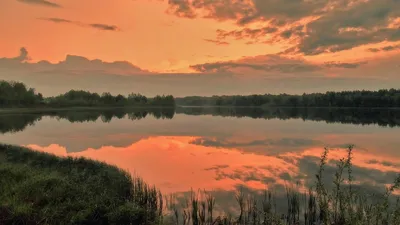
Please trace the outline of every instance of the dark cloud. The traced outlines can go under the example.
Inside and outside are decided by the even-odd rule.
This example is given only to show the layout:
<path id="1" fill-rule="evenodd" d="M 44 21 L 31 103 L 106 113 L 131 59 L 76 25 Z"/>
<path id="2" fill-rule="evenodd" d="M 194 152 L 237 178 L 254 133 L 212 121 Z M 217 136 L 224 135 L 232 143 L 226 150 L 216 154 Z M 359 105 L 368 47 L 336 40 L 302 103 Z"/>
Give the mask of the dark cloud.
<path id="1" fill-rule="evenodd" d="M 38 18 L 38 19 L 52 22 L 57 23 L 77 23 L 75 22 L 70 20 L 59 18 Z"/>
<path id="2" fill-rule="evenodd" d="M 215 166 L 208 168 L 203 169 L 207 171 L 210 170 L 217 170 L 215 171 L 222 169 L 228 168 L 230 166 L 228 165 L 215 165 Z"/>
<path id="3" fill-rule="evenodd" d="M 328 62 L 324 63 L 324 66 L 328 68 L 341 68 L 352 69 L 357 68 L 362 65 L 367 64 L 366 60 L 361 62 L 350 63 L 336 62 Z"/>
<path id="4" fill-rule="evenodd" d="M 374 0 L 355 3 L 348 7 L 327 12 L 318 19 L 312 22 L 307 25 L 307 31 L 305 36 L 298 45 L 298 51 L 306 55 L 315 55 L 328 52 L 336 52 L 351 49 L 363 45 L 385 41 L 395 41 L 400 40 L 400 31 L 399 27 L 389 27 L 391 19 L 400 16 L 400 2 L 397 0 Z"/>
<path id="5" fill-rule="evenodd" d="M 236 40 L 252 40 L 245 43 L 251 44 L 258 43 L 273 44 L 277 42 L 292 40 L 299 40 L 305 36 L 305 25 L 295 25 L 290 28 L 281 29 L 277 26 L 267 25 L 266 27 L 253 29 L 251 28 L 244 28 L 228 31 L 220 29 L 216 30 L 216 36 L 218 40 L 223 40 L 230 37 Z M 292 52 L 296 52 L 294 48 Z"/>
<path id="6" fill-rule="evenodd" d="M 310 72 L 314 71 L 319 70 L 319 66 L 310 64 L 300 60 L 296 60 L 290 59 L 275 55 L 264 55 L 266 56 L 261 56 L 245 58 L 235 61 L 216 62 L 203 64 L 191 65 L 190 67 L 195 70 L 201 72 L 226 72 L 234 73 L 235 69 L 249 69 L 257 71 L 270 72 L 290 73 L 301 72 Z"/>
<path id="7" fill-rule="evenodd" d="M 50 2 L 51 1 L 41 0 L 16 0 L 22 3 L 30 4 L 34 4 L 48 7 L 61 8 L 62 6 L 56 3 Z"/>
<path id="8" fill-rule="evenodd" d="M 400 17 L 400 2 L 396 0 L 372 0 L 368 1 L 360 0 L 294 0 L 216 0 L 212 1 L 208 0 L 169 0 L 170 10 L 176 15 L 183 17 L 193 18 L 200 16 L 217 20 L 234 20 L 238 25 L 243 26 L 253 22 L 264 23 L 273 28 L 269 30 L 244 28 L 231 31 L 217 30 L 217 38 L 221 39 L 230 36 L 240 40 L 246 38 L 253 39 L 266 38 L 265 44 L 295 39 L 297 41 L 292 43 L 291 51 L 307 55 L 317 55 L 323 53 L 337 52 L 368 44 L 386 41 L 400 41 L 400 24 L 394 22 L 396 18 Z M 275 33 L 271 37 L 265 35 Z M 374 48 L 370 51 L 379 51 Z M 390 46 L 386 51 L 392 50 Z"/>
<path id="9" fill-rule="evenodd" d="M 233 61 L 224 61 L 192 65 L 190 67 L 195 70 L 199 72 L 206 73 L 240 73 L 239 69 L 250 69 L 255 71 L 268 72 L 276 72 L 285 74 L 302 73 L 308 72 L 308 73 L 322 70 L 325 68 L 342 68 L 346 69 L 357 68 L 361 65 L 366 64 L 366 62 L 345 63 L 341 62 L 328 62 L 324 64 L 320 65 L 314 64 L 309 63 L 301 59 L 296 59 L 288 58 L 278 55 L 263 55 L 265 56 L 247 57 L 243 58 L 239 60 Z"/>
<path id="10" fill-rule="evenodd" d="M 194 11 L 191 7 L 189 0 L 168 0 L 168 5 L 169 3 L 170 7 L 168 11 L 169 12 L 179 17 L 194 18 L 196 17 L 196 13 Z"/>
<path id="11" fill-rule="evenodd" d="M 0 68 L 4 68 L 22 70 L 28 70 L 32 72 L 41 72 L 52 71 L 56 72 L 65 71 L 73 71 L 76 73 L 84 73 L 92 71 L 95 71 L 99 73 L 107 72 L 108 73 L 112 72 L 125 73 L 148 73 L 148 72 L 126 61 L 105 62 L 99 59 L 91 60 L 81 56 L 69 55 L 66 56 L 65 60 L 59 62 L 54 64 L 47 61 L 40 61 L 36 63 L 31 63 L 25 62 L 31 58 L 29 58 L 27 48 L 21 48 L 18 56 L 11 58 L 0 58 Z"/>
<path id="12" fill-rule="evenodd" d="M 168 0 L 170 7 L 168 11 L 173 14 L 180 17 L 184 17 L 193 19 L 199 16 L 199 13 L 203 17 L 207 18 L 211 18 L 219 20 L 223 20 L 232 19 L 237 20 L 250 21 L 250 19 L 255 12 L 249 1 L 243 0 L 212 0 L 214 1 L 206 0 Z M 198 12 L 201 11 L 201 13 Z"/>
<path id="13" fill-rule="evenodd" d="M 19 56 L 18 56 L 12 59 L 19 61 L 17 62 L 21 62 L 31 59 L 28 56 L 28 52 L 26 48 L 22 47 L 21 49 L 20 47 L 20 52 Z"/>
<path id="14" fill-rule="evenodd" d="M 372 52 L 391 51 L 398 50 L 400 49 L 400 45 L 390 45 L 380 48 L 369 48 L 368 51 Z"/>
<path id="15" fill-rule="evenodd" d="M 243 25 L 258 20 L 270 20 L 272 19 L 280 21 L 291 20 L 297 20 L 310 15 L 318 14 L 328 3 L 328 1 L 320 0 L 308 1 L 298 0 L 300 1 L 284 0 L 279 1 L 275 0 L 206 0 L 194 0 L 190 1 L 186 0 L 169 0 L 170 9 L 172 13 L 178 16 L 190 18 L 194 18 L 198 16 L 220 20 L 234 20 L 239 24 Z"/>
<path id="16" fill-rule="evenodd" d="M 26 61 L 30 60 L 27 49 L 23 47 L 21 48 L 18 56 L 9 58 L 0 58 L 0 68 L 18 68 L 25 64 Z"/>
<path id="17" fill-rule="evenodd" d="M 279 28 L 268 26 L 265 27 L 256 29 L 245 28 L 240 30 L 237 30 L 227 31 L 220 29 L 217 30 L 217 39 L 224 39 L 228 37 L 232 37 L 236 39 L 237 40 L 245 39 L 247 38 L 252 39 L 265 38 L 266 35 L 272 33 L 276 32 Z"/>
<path id="18" fill-rule="evenodd" d="M 114 31 L 118 31 L 119 29 L 118 27 L 114 25 L 98 24 L 89 24 L 89 26 L 97 29 L 103 30 Z"/>
<path id="19" fill-rule="evenodd" d="M 87 24 L 82 22 L 69 20 L 68 19 L 58 18 L 38 18 L 38 19 L 47 21 L 55 23 L 66 23 L 84 27 L 89 27 L 101 30 L 110 31 L 118 31 L 121 29 L 114 25 L 101 24 L 99 23 Z"/>
<path id="20" fill-rule="evenodd" d="M 279 34 L 281 38 L 288 39 L 294 36 L 298 37 L 302 37 L 306 34 L 303 32 L 304 26 L 302 25 L 298 25 L 288 29 L 287 29 L 283 31 Z"/>
<path id="21" fill-rule="evenodd" d="M 400 168 L 400 164 L 398 163 L 397 163 L 386 161 L 370 160 L 365 163 L 372 164 L 379 164 L 385 166 L 391 167 L 395 167 Z"/>
<path id="22" fill-rule="evenodd" d="M 216 44 L 217 45 L 229 45 L 229 43 L 225 41 L 216 40 L 208 39 L 202 39 L 205 41 Z"/>

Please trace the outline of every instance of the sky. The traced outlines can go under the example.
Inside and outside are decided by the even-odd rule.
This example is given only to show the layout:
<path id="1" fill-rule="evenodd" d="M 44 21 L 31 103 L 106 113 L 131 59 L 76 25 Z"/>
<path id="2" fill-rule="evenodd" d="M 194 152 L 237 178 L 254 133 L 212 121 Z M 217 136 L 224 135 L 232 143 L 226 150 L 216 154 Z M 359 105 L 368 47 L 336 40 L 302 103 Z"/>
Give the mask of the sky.
<path id="1" fill-rule="evenodd" d="M 399 88 L 400 81 L 400 0 L 101 0 L 1 0 L 0 8 L 0 79 L 22 81 L 48 96 L 62 93 L 72 89 L 126 94 L 136 92 L 152 96 L 156 94 L 172 94 L 176 96 L 202 95 L 282 93 L 298 94 L 303 93 L 362 89 Z"/>

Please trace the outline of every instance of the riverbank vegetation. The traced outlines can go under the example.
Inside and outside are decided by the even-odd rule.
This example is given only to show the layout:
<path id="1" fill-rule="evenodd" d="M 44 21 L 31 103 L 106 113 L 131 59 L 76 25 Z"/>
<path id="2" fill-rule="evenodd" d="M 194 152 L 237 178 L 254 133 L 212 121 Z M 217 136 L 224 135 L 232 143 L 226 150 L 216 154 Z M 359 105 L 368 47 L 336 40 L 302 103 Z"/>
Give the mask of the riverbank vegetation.
<path id="1" fill-rule="evenodd" d="M 170 107 L 175 107 L 175 100 L 173 96 L 169 95 L 158 95 L 152 98 L 149 98 L 140 94 L 133 93 L 126 96 L 119 94 L 115 96 L 107 92 L 102 94 L 87 92 L 89 91 L 76 90 L 72 90 L 60 95 L 52 97 L 44 97 L 33 88 L 27 87 L 24 83 L 18 82 L 0 81 L 0 108 L 25 107 L 83 107 L 88 106 L 86 107 L 119 106 L 147 106 Z"/>
<path id="2" fill-rule="evenodd" d="M 0 145 L 0 224 L 25 224 L 29 225 L 38 224 L 50 225 L 56 224 L 157 224 L 160 220 L 162 204 L 161 194 L 153 187 L 151 187 L 139 178 L 132 178 L 130 174 L 113 166 L 91 160 L 79 158 L 61 158 L 51 155 L 32 151 L 28 149 L 6 145 Z"/>
<path id="3" fill-rule="evenodd" d="M 391 89 L 389 90 L 383 89 L 376 91 L 368 91 L 364 90 L 360 91 L 348 91 L 336 92 L 316 93 L 297 95 L 280 94 L 278 95 L 267 94 L 263 95 L 253 95 L 243 96 L 239 95 L 231 96 L 216 96 L 208 97 L 192 96 L 176 99 L 177 105 L 190 106 L 236 106 L 259 107 L 273 106 L 274 107 L 362 107 L 366 108 L 377 107 L 400 107 L 400 89 Z"/>
<path id="4" fill-rule="evenodd" d="M 348 225 L 353 224 L 400 224 L 400 200 L 395 201 L 392 194 L 400 187 L 400 175 L 378 196 L 370 196 L 359 187 L 352 174 L 352 145 L 348 150 L 348 156 L 338 161 L 336 173 L 332 176 L 333 188 L 329 188 L 323 181 L 328 175 L 324 171 L 328 156 L 328 149 L 322 154 L 314 185 L 307 192 L 288 186 L 286 192 L 287 209 L 285 213 L 276 209 L 276 197 L 273 190 L 265 190 L 259 199 L 240 191 L 236 195 L 238 212 L 234 215 L 225 215 L 215 210 L 216 202 L 214 197 L 206 192 L 202 197 L 193 193 L 183 206 L 178 205 L 177 201 L 162 196 L 157 189 L 148 185 L 140 178 L 132 178 L 130 174 L 113 166 L 82 158 L 61 158 L 51 155 L 37 152 L 24 148 L 0 144 L 0 224 L 161 224 L 208 225 L 215 224 L 222 225 L 239 224 L 270 225 L 281 224 L 292 225 L 303 224 L 307 225 L 320 224 Z"/>

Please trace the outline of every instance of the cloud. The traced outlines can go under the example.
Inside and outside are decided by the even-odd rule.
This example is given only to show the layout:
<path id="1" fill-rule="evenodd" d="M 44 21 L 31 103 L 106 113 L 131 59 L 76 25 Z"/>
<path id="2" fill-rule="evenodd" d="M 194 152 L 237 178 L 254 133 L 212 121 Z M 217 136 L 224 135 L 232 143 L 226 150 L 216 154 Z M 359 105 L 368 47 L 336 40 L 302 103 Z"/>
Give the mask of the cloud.
<path id="1" fill-rule="evenodd" d="M 97 29 L 103 30 L 114 31 L 118 31 L 119 29 L 118 27 L 114 25 L 98 24 L 89 24 L 89 26 Z"/>
<path id="2" fill-rule="evenodd" d="M 56 3 L 50 2 L 51 1 L 41 0 L 16 0 L 22 3 L 31 4 L 39 5 L 49 7 L 57 8 L 61 8 L 62 6 Z"/>
<path id="3" fill-rule="evenodd" d="M 373 159 L 368 161 L 365 163 L 370 164 L 376 164 L 385 166 L 390 167 L 396 167 L 400 168 L 400 163 L 398 163 L 386 161 L 382 160 L 384 161 L 379 161 L 375 159 Z"/>
<path id="4" fill-rule="evenodd" d="M 70 20 L 59 18 L 38 18 L 38 19 L 52 22 L 57 23 L 77 23 L 75 22 Z"/>
<path id="5" fill-rule="evenodd" d="M 400 49 L 400 45 L 389 45 L 384 47 L 378 48 L 369 48 L 368 51 L 373 52 L 377 52 L 386 51 L 384 52 L 398 50 Z"/>
<path id="6" fill-rule="evenodd" d="M 240 59 L 235 61 L 226 61 L 207 63 L 189 66 L 193 69 L 199 72 L 207 73 L 214 72 L 224 72 L 237 73 L 241 69 L 250 69 L 255 71 L 270 72 L 290 73 L 297 72 L 309 72 L 313 71 L 318 70 L 318 66 L 310 64 L 300 60 L 294 59 L 285 58 L 280 56 L 274 55 L 266 55 L 262 56 L 250 57 Z"/>
<path id="7" fill-rule="evenodd" d="M 240 30 L 237 30 L 227 31 L 220 29 L 217 30 L 217 38 L 220 39 L 224 39 L 228 37 L 232 37 L 236 39 L 237 40 L 245 39 L 246 38 L 255 39 L 265 37 L 265 35 L 276 32 L 279 28 L 268 26 L 265 27 L 256 29 L 245 28 Z"/>
<path id="8" fill-rule="evenodd" d="M 10 68 L 15 67 L 13 68 L 18 68 L 22 67 L 25 63 L 26 61 L 30 60 L 27 49 L 23 47 L 21 48 L 18 56 L 9 58 L 0 58 L 0 69 L 3 68 Z"/>
<path id="9" fill-rule="evenodd" d="M 83 27 L 89 27 L 101 30 L 110 31 L 118 31 L 121 29 L 115 25 L 100 24 L 100 23 L 87 24 L 82 22 L 69 20 L 67 19 L 60 18 L 56 18 L 52 17 L 54 18 L 39 18 L 37 19 L 56 23 L 66 23 L 75 25 Z"/>
<path id="10" fill-rule="evenodd" d="M 229 45 L 229 43 L 225 41 L 216 40 L 208 39 L 202 39 L 205 41 L 213 43 L 217 45 Z"/>
<path id="11" fill-rule="evenodd" d="M 267 20 L 274 19 L 282 21 L 283 20 L 296 20 L 311 14 L 316 14 L 323 9 L 323 7 L 327 5 L 327 1 L 299 1 L 285 0 L 281 1 L 271 0 L 216 0 L 212 1 L 206 0 L 169 0 L 168 3 L 170 6 L 169 12 L 180 17 L 195 18 L 199 16 L 220 20 L 234 20 L 239 24 L 247 24 L 256 20 Z"/>
<path id="12" fill-rule="evenodd" d="M 300 0 L 296 1 L 290 0 L 217 0 L 213 1 L 205 0 L 187 0 L 183 1 L 171 0 L 167 2 L 171 5 L 169 11 L 178 16 L 190 18 L 203 17 L 220 21 L 229 20 L 235 22 L 240 28 L 231 31 L 217 30 L 217 36 L 219 40 L 229 37 L 240 39 L 253 39 L 250 43 L 256 42 L 260 39 L 264 39 L 264 43 L 268 44 L 281 42 L 290 44 L 289 50 L 305 55 L 315 55 L 342 51 L 365 45 L 387 41 L 391 42 L 400 40 L 400 25 L 397 20 L 400 16 L 400 4 L 398 0 L 332 0 L 328 1 L 320 0 Z M 250 28 L 255 23 L 264 24 L 264 28 Z"/>
<path id="13" fill-rule="evenodd" d="M 196 15 L 190 5 L 189 0 L 168 0 L 168 5 L 169 3 L 170 7 L 168 10 L 168 12 L 175 15 L 179 17 L 194 18 L 196 17 Z"/>
<path id="14" fill-rule="evenodd" d="M 204 73 L 229 73 L 236 74 L 241 72 L 241 71 L 250 69 L 252 72 L 275 73 L 289 74 L 302 73 L 309 73 L 318 71 L 329 68 L 339 68 L 348 69 L 357 68 L 361 65 L 366 64 L 366 62 L 345 63 L 339 62 L 328 62 L 321 65 L 317 64 L 313 64 L 306 61 L 300 58 L 289 58 L 278 55 L 273 55 L 266 55 L 251 57 L 245 57 L 241 59 L 234 61 L 223 61 L 192 65 L 190 66 L 193 70 Z"/>
<path id="15" fill-rule="evenodd" d="M 28 52 L 26 48 L 22 47 L 21 49 L 20 47 L 20 53 L 17 57 L 13 58 L 11 58 L 19 62 L 21 62 L 31 59 L 28 56 Z"/>
<path id="16" fill-rule="evenodd" d="M 217 170 L 215 171 L 222 169 L 229 168 L 229 165 L 223 164 L 225 165 L 217 165 L 207 168 L 203 169 L 207 171 L 210 170 Z"/>
<path id="17" fill-rule="evenodd" d="M 324 66 L 328 68 L 341 68 L 352 69 L 360 67 L 362 65 L 367 64 L 366 60 L 361 62 L 350 63 L 334 62 L 328 62 L 324 63 Z"/>
<path id="18" fill-rule="evenodd" d="M 0 58 L 0 78 L 7 80 L 16 80 L 24 82 L 29 86 L 34 87 L 45 95 L 56 95 L 74 89 L 78 89 L 101 93 L 106 91 L 116 94 L 128 94 L 134 91 L 149 96 L 157 94 L 171 94 L 175 96 L 200 95 L 222 95 L 279 93 L 298 94 L 314 92 L 339 91 L 343 90 L 392 88 L 395 83 L 399 82 L 398 67 L 399 58 L 395 56 L 384 60 L 380 59 L 361 66 L 350 66 L 341 62 L 335 62 L 328 65 L 310 63 L 301 58 L 290 58 L 277 55 L 264 55 L 252 57 L 244 57 L 238 60 L 205 63 L 191 66 L 198 72 L 188 74 L 184 73 L 174 73 L 154 72 L 143 69 L 126 61 L 106 62 L 99 59 L 89 59 L 83 56 L 67 55 L 65 59 L 55 63 L 43 60 L 31 61 L 28 50 L 21 48 L 20 52 L 16 57 Z M 339 75 L 329 78 L 326 74 L 333 71 Z M 339 68 L 341 67 L 355 67 L 351 69 Z"/>
<path id="19" fill-rule="evenodd" d="M 341 10 L 334 10 L 326 13 L 316 20 L 311 22 L 307 25 L 307 31 L 305 36 L 298 45 L 298 51 L 306 55 L 315 55 L 328 52 L 336 52 L 351 49 L 363 45 L 385 41 L 395 41 L 400 40 L 400 31 L 399 27 L 390 27 L 390 20 L 400 16 L 400 5 L 398 0 L 383 0 L 381 1 L 366 1 L 355 3 Z"/>
<path id="20" fill-rule="evenodd" d="M 140 73 L 148 73 L 148 71 L 142 69 L 126 61 L 105 62 L 99 59 L 90 60 L 86 58 L 81 56 L 71 55 L 66 56 L 65 60 L 59 62 L 54 64 L 47 61 L 40 61 L 36 63 L 30 63 L 28 62 L 30 59 L 28 55 L 28 51 L 24 47 L 20 49 L 20 53 L 18 56 L 10 58 L 0 58 L 0 68 L 6 69 L 27 70 L 34 72 L 69 71 L 73 71 L 81 74 L 86 73 L 91 71 L 95 71 L 98 73 L 117 73 L 121 74 Z"/>

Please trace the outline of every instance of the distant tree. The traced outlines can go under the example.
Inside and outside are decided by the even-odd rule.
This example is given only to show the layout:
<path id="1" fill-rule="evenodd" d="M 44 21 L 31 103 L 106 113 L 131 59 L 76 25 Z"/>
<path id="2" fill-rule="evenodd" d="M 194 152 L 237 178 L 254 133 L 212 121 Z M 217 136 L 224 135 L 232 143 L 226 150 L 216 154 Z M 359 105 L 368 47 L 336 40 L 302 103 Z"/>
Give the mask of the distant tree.
<path id="1" fill-rule="evenodd" d="M 234 96 L 221 96 L 203 97 L 193 96 L 175 99 L 178 105 L 189 105 L 196 106 L 205 105 L 228 106 L 271 106 L 278 107 L 282 106 L 289 107 L 370 107 L 400 107 L 399 97 L 400 93 L 400 89 L 384 89 L 377 91 L 351 91 L 335 92 L 317 93 L 297 95 L 286 95 L 288 94 L 272 95 L 268 94 L 264 95 Z"/>
<path id="2" fill-rule="evenodd" d="M 72 90 L 60 95 L 52 97 L 44 98 L 41 93 L 36 93 L 35 88 L 27 88 L 26 85 L 20 82 L 14 82 L 0 81 L 0 107 L 17 107 L 44 106 L 57 107 L 80 106 L 136 106 L 140 105 L 167 106 L 175 106 L 175 101 L 174 97 L 170 95 L 164 96 L 157 96 L 150 101 L 147 97 L 140 94 L 131 94 L 126 97 L 123 95 L 119 94 L 115 96 L 108 92 L 103 93 L 101 96 L 99 94 L 81 90 Z"/>

